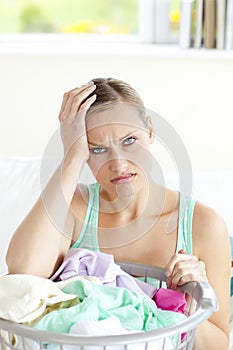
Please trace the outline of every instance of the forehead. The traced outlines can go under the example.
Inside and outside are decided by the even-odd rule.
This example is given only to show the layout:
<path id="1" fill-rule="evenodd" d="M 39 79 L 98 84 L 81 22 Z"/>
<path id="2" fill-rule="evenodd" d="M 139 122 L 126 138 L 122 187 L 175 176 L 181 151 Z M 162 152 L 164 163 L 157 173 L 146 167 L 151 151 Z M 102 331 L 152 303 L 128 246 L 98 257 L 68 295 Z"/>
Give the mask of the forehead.
<path id="1" fill-rule="evenodd" d="M 123 103 L 119 103 L 114 105 L 108 106 L 107 109 L 93 113 L 92 113 L 86 117 L 86 127 L 88 133 L 97 132 L 104 132 L 108 133 L 112 130 L 118 130 L 124 132 L 129 132 L 133 129 L 141 129 L 141 130 L 145 129 L 145 126 L 141 116 L 138 108 L 130 104 Z"/>

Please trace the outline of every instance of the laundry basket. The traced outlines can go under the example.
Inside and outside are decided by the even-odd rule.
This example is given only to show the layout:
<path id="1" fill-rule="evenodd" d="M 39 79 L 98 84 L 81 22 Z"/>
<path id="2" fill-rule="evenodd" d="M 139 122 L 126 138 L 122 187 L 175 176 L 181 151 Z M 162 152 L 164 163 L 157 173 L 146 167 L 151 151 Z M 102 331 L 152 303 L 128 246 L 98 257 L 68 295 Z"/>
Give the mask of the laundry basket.
<path id="1" fill-rule="evenodd" d="M 0 319 L 0 349 L 3 350 L 40 350 L 44 349 L 53 350 L 158 350 L 192 350 L 196 327 L 211 316 L 213 312 L 217 311 L 218 305 L 214 291 L 208 283 L 204 283 L 190 282 L 179 288 L 187 297 L 187 306 L 185 314 L 188 318 L 166 327 L 148 331 L 119 335 L 98 336 L 96 337 L 75 335 L 43 331 L 5 320 Z M 150 283 L 152 280 L 158 283 L 159 288 L 166 279 L 163 268 L 139 264 L 124 262 L 118 262 L 122 269 L 134 276 L 139 277 L 143 277 L 146 282 Z M 181 342 L 181 334 L 186 334 L 183 340 Z"/>

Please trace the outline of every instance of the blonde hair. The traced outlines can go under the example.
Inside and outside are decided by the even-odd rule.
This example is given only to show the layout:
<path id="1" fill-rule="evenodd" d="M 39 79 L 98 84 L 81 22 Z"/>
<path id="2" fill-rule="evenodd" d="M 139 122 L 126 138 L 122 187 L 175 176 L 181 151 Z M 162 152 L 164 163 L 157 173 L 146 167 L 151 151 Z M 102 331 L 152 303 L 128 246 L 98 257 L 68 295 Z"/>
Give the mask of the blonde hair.
<path id="1" fill-rule="evenodd" d="M 145 107 L 143 102 L 137 91 L 128 84 L 123 81 L 117 79 L 111 78 L 96 78 L 92 80 L 96 86 L 96 88 L 92 94 L 87 97 L 96 94 L 97 96 L 95 101 L 88 110 L 88 115 L 93 113 L 102 111 L 108 108 L 117 103 L 126 103 L 131 104 L 139 110 L 141 117 L 146 125 L 146 116 Z"/>

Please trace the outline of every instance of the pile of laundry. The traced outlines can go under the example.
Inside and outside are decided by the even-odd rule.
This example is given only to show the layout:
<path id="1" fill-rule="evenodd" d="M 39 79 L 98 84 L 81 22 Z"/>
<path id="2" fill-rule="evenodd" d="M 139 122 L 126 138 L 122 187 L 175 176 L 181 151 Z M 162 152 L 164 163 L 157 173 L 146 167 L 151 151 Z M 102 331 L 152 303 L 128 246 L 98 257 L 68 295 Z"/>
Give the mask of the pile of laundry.
<path id="1" fill-rule="evenodd" d="M 0 318 L 8 320 L 33 327 L 38 330 L 81 335 L 96 337 L 102 335 L 116 335 L 153 330 L 173 324 L 185 319 L 184 313 L 186 305 L 186 301 L 184 295 L 178 291 L 168 290 L 164 288 L 157 289 L 151 285 L 136 278 L 123 271 L 120 266 L 115 263 L 112 255 L 99 252 L 94 252 L 86 249 L 74 248 L 69 251 L 62 264 L 50 279 L 25 274 L 5 275 L 0 278 Z M 165 349 L 170 350 L 174 348 L 174 342 L 178 340 L 173 337 L 166 345 Z M 12 344 L 20 348 L 18 336 L 12 336 Z M 37 349 L 37 342 L 30 341 L 27 349 Z M 161 341 L 153 342 L 153 349 L 160 349 Z M 57 349 L 55 344 L 46 344 L 46 349 Z M 77 346 L 68 345 L 63 349 L 78 349 Z M 132 349 L 137 349 L 136 345 L 132 344 Z M 183 335 L 178 341 L 182 341 L 185 335 Z M 0 331 L 2 337 L 4 331 Z M 113 349 L 123 348 L 119 346 Z"/>

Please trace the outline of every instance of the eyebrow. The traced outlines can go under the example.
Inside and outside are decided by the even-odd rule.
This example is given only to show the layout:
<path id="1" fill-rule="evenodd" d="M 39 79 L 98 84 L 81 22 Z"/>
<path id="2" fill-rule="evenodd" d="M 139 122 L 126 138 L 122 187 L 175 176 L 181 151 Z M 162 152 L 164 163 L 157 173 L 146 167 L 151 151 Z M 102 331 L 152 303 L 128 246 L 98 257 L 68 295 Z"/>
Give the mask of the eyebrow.
<path id="1" fill-rule="evenodd" d="M 100 147 L 100 146 L 103 147 L 107 147 L 101 144 L 96 144 L 88 141 L 88 145 L 89 143 L 90 145 Z"/>
<path id="2" fill-rule="evenodd" d="M 140 131 L 138 130 L 134 130 L 132 131 L 123 137 L 119 139 L 121 140 L 121 141 L 127 138 L 133 134 L 137 133 L 138 132 Z"/>
<path id="3" fill-rule="evenodd" d="M 137 133 L 138 132 L 140 131 L 138 130 L 132 130 L 132 131 L 125 135 L 124 137 L 120 138 L 120 142 L 121 141 L 127 138 L 133 134 Z M 88 145 L 89 144 L 93 146 L 96 146 L 101 147 L 99 146 L 103 147 L 107 147 L 105 145 L 101 144 L 96 144 L 88 141 Z"/>

